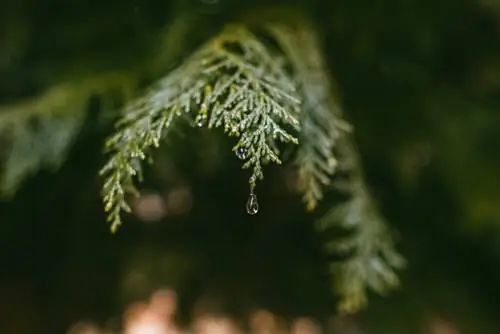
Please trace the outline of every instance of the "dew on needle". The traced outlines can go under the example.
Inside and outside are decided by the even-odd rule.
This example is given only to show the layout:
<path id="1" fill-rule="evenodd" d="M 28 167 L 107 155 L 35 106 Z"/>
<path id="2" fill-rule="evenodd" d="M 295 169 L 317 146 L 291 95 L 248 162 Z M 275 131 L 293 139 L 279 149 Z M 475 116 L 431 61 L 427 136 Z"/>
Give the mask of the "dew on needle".
<path id="1" fill-rule="evenodd" d="M 201 128 L 202 127 L 205 125 L 206 117 L 202 116 L 204 115 L 200 115 L 198 116 L 197 117 L 195 121 L 197 126 L 197 127 Z"/>
<path id="2" fill-rule="evenodd" d="M 246 149 L 242 147 L 238 147 L 236 151 L 236 155 L 239 159 L 244 160 L 247 158 L 247 153 Z"/>

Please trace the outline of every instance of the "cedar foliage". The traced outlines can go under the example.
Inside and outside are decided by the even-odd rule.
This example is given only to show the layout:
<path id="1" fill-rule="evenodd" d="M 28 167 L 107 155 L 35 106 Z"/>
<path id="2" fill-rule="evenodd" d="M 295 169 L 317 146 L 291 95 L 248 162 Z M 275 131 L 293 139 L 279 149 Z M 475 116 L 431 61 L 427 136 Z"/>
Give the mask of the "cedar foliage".
<path id="1" fill-rule="evenodd" d="M 25 177 L 43 167 L 60 165 L 72 139 L 77 135 L 90 95 L 101 94 L 105 99 L 118 91 L 124 102 L 114 132 L 104 146 L 109 159 L 102 169 L 104 207 L 113 232 L 122 222 L 122 211 L 130 211 L 127 201 L 128 195 L 137 194 L 144 161 L 151 158 L 151 150 L 162 145 L 169 131 L 183 121 L 198 127 L 219 128 L 237 141 L 233 149 L 243 161 L 243 168 L 250 169 L 249 184 L 252 195 L 259 180 L 264 177 L 266 163 L 282 163 L 280 153 L 283 146 L 296 145 L 295 164 L 304 201 L 308 210 L 314 210 L 327 191 L 336 190 L 348 195 L 348 201 L 328 204 L 332 208 L 318 220 L 318 231 L 324 231 L 337 225 L 352 232 L 348 237 L 326 243 L 325 251 L 346 256 L 343 260 L 331 264 L 336 290 L 342 297 L 340 308 L 346 311 L 354 311 L 365 305 L 367 287 L 381 293 L 399 284 L 395 270 L 403 266 L 404 261 L 394 249 L 390 229 L 376 206 L 365 181 L 359 156 L 351 134 L 356 125 L 346 122 L 327 67 L 320 36 L 322 27 L 311 25 L 307 8 L 288 6 L 271 12 L 279 14 L 277 19 L 272 15 L 249 19 L 250 15 L 224 20 L 223 27 L 190 51 L 179 42 L 186 39 L 194 29 L 182 22 L 193 22 L 186 13 L 193 8 L 191 4 L 177 6 L 177 13 L 163 39 L 156 40 L 160 46 L 135 64 L 120 69 L 66 77 L 47 91 L 27 102 L 11 103 L 1 109 L 0 129 L 11 145 L 5 155 L 2 189 L 8 194 L 14 193 Z M 335 180 L 337 171 L 350 174 L 349 179 Z M 28 125 L 33 119 L 38 120 L 34 131 Z M 148 87 L 140 87 L 139 83 L 153 79 Z M 109 102 L 108 114 L 114 111 Z M 177 67 L 173 59 L 181 60 Z"/>

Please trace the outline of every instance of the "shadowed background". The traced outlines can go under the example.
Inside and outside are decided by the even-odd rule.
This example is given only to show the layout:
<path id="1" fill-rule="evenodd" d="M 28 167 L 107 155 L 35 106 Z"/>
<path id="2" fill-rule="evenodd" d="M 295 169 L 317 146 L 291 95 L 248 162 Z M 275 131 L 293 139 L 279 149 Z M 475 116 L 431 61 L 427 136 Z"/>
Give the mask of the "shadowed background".
<path id="1" fill-rule="evenodd" d="M 103 324 L 119 316 L 130 302 L 148 297 L 156 288 L 171 287 L 179 293 L 179 322 L 189 322 L 194 301 L 206 297 L 210 310 L 242 317 L 255 308 L 266 308 L 284 317 L 312 316 L 324 321 L 336 311 L 320 241 L 325 238 L 314 231 L 313 220 L 325 207 L 320 206 L 317 214 L 307 215 L 292 184 L 293 173 L 288 166 L 268 166 L 265 180 L 258 188 L 260 211 L 255 217 L 244 212 L 248 194 L 247 173 L 240 170 L 240 162 L 231 151 L 232 142 L 219 133 L 186 128 L 173 135 L 169 143 L 156 152 L 156 161 L 147 171 L 143 196 L 132 203 L 135 211 L 116 235 L 110 235 L 102 210 L 97 172 L 105 160 L 102 150 L 103 140 L 112 130 L 112 124 L 102 113 L 103 100 L 97 93 L 87 99 L 84 125 L 71 147 L 67 159 L 57 172 L 46 169 L 31 175 L 13 197 L 4 199 L 0 206 L 0 333 L 64 333 L 76 322 L 87 319 Z M 325 53 L 347 117 L 353 125 L 370 186 L 392 227 L 400 231 L 399 247 L 410 263 L 402 274 L 402 288 L 386 298 L 372 295 L 368 309 L 348 320 L 362 327 L 362 333 L 456 333 L 492 334 L 499 331 L 500 259 L 500 8 L 494 1 L 317 1 L 278 1 L 284 4 L 300 4 L 310 10 L 323 38 Z M 264 6 L 267 2 L 237 1 L 25 1 L 10 1 L 0 6 L 0 105 L 25 101 L 62 81 L 112 69 L 144 71 L 144 85 L 180 62 L 224 22 L 252 7 Z M 164 54 L 165 63 L 143 65 L 151 53 Z M 161 50 L 164 38 L 179 49 Z M 164 30 L 172 22 L 178 22 L 175 29 Z M 338 328 L 335 333 L 355 333 Z"/>

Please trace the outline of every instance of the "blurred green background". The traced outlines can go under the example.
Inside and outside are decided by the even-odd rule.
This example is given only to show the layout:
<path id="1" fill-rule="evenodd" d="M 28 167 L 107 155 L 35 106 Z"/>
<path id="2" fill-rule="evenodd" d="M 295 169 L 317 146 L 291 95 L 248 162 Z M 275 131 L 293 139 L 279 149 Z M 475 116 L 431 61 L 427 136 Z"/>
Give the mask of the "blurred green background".
<path id="1" fill-rule="evenodd" d="M 58 82 L 88 76 L 106 69 L 140 69 L 150 54 L 161 48 L 164 35 L 177 47 L 164 49 L 165 63 L 145 71 L 144 84 L 161 76 L 224 23 L 251 8 L 277 4 L 302 6 L 309 11 L 323 39 L 325 54 L 347 118 L 353 125 L 369 183 L 388 221 L 399 233 L 399 247 L 410 263 L 402 274 L 402 289 L 386 297 L 371 295 L 369 307 L 352 318 L 366 334 L 456 333 L 429 329 L 436 320 L 448 322 L 461 333 L 484 334 L 500 333 L 500 130 L 500 2 L 483 0 L 391 0 L 237 1 L 79 0 L 9 1 L 0 4 L 0 103 L 5 105 L 33 97 Z M 113 130 L 111 122 L 103 120 L 100 96 L 89 96 L 84 125 L 59 171 L 42 170 L 25 181 L 15 197 L 1 201 L 0 210 L 0 333 L 65 333 L 72 324 L 86 318 L 102 323 L 119 316 L 129 302 L 148 297 L 153 290 L 170 285 L 179 293 L 179 321 L 188 323 L 193 303 L 201 296 L 212 296 L 218 311 L 241 317 L 254 308 L 261 306 L 285 317 L 312 316 L 324 321 L 336 311 L 321 245 L 323 237 L 314 231 L 313 221 L 334 200 L 327 197 L 315 215 L 306 214 L 299 196 L 289 189 L 291 166 L 268 166 L 266 178 L 257 191 L 261 208 L 257 216 L 248 216 L 244 209 L 248 194 L 247 175 L 230 149 L 233 143 L 219 133 L 181 128 L 156 154 L 156 162 L 147 170 L 143 196 L 132 204 L 136 211 L 116 235 L 110 235 L 99 198 L 100 184 L 97 173 L 105 158 L 102 152 L 103 139 Z M 166 32 L 164 28 L 176 21 L 178 30 Z"/>

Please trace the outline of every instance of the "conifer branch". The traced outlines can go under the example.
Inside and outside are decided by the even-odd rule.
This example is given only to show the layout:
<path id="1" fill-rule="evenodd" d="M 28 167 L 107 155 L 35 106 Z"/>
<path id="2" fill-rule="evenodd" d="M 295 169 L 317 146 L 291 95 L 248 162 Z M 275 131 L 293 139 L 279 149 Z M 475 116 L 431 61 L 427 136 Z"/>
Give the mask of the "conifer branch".
<path id="1" fill-rule="evenodd" d="M 288 25 L 274 24 L 269 27 L 292 63 L 295 71 L 295 79 L 303 99 L 300 121 L 301 126 L 300 141 L 295 161 L 299 171 L 299 185 L 303 193 L 303 198 L 308 210 L 312 211 L 323 198 L 324 187 L 329 186 L 336 169 L 337 161 L 334 150 L 339 139 L 350 131 L 350 125 L 343 119 L 341 110 L 333 97 L 332 85 L 328 76 L 328 72 L 321 54 L 321 49 L 315 32 L 308 24 L 302 22 L 294 27 Z"/>
<path id="2" fill-rule="evenodd" d="M 331 82 L 322 56 L 319 42 L 315 30 L 303 20 L 297 20 L 294 24 L 286 25 L 274 24 L 269 27 L 292 63 L 296 74 L 295 80 L 303 98 L 302 109 L 300 116 L 301 127 L 300 140 L 296 161 L 299 171 L 299 183 L 304 193 L 304 200 L 309 210 L 313 210 L 322 198 L 324 190 L 332 187 L 349 194 L 349 200 L 344 203 L 335 203 L 328 213 L 318 221 L 318 229 L 323 231 L 337 225 L 353 232 L 348 238 L 326 241 L 325 250 L 348 258 L 331 264 L 331 268 L 336 292 L 341 296 L 340 309 L 347 312 L 359 310 L 366 302 L 366 287 L 381 293 L 398 284 L 398 280 L 395 270 L 403 265 L 403 259 L 395 252 L 390 233 L 383 218 L 379 213 L 365 185 L 359 159 L 349 137 L 351 126 L 342 118 L 342 112 L 333 95 Z M 334 178 L 338 169 L 350 172 L 351 178 L 344 181 Z"/>
<path id="3" fill-rule="evenodd" d="M 142 97 L 132 103 L 127 109 L 124 117 L 119 123 L 119 131 L 107 141 L 106 147 L 112 154 L 110 159 L 101 171 L 106 180 L 103 189 L 103 198 L 113 232 L 121 223 L 121 210 L 130 211 L 125 199 L 128 194 L 138 193 L 132 178 L 141 174 L 140 162 L 149 156 L 149 148 L 160 146 L 160 141 L 177 116 L 195 114 L 195 124 L 200 127 L 207 126 L 211 128 L 222 127 L 228 135 L 238 137 L 238 142 L 233 148 L 244 162 L 243 167 L 253 169 L 249 180 L 251 191 L 255 187 L 256 181 L 263 178 L 262 166 L 268 162 L 280 163 L 276 142 L 290 142 L 297 143 L 297 139 L 285 129 L 288 125 L 292 130 L 299 131 L 298 113 L 300 109 L 300 100 L 291 80 L 283 69 L 280 58 L 269 51 L 249 30 L 241 26 L 230 26 L 219 35 L 202 47 L 180 67 L 164 77 Z"/>
<path id="4" fill-rule="evenodd" d="M 338 262 L 332 263 L 330 268 L 334 276 L 335 290 L 341 297 L 339 308 L 345 312 L 352 312 L 364 307 L 367 301 L 366 293 L 367 287 L 380 294 L 381 294 L 399 285 L 399 280 L 395 270 L 404 267 L 405 260 L 396 252 L 390 231 L 386 222 L 378 210 L 367 188 L 363 178 L 359 160 L 352 144 L 347 139 L 338 144 L 341 154 L 339 169 L 351 172 L 351 180 L 334 183 L 336 188 L 349 195 L 349 199 L 344 203 L 338 203 L 322 218 L 318 222 L 317 226 L 319 230 L 324 231 L 334 226 L 339 226 L 350 232 L 349 236 L 340 240 L 336 239 L 326 243 L 325 248 L 328 252 L 346 258 Z"/>
<path id="5" fill-rule="evenodd" d="M 126 95 L 132 84 L 132 78 L 121 73 L 111 72 L 88 78 L 83 78 L 69 82 L 63 82 L 32 98 L 21 102 L 0 106 L 0 133 L 7 149 L 3 153 L 2 176 L 0 184 L 0 190 L 3 196 L 10 196 L 14 194 L 23 180 L 43 167 L 58 168 L 64 159 L 80 128 L 87 110 L 89 98 L 94 94 L 101 95 L 106 102 L 106 93 L 120 91 Z"/>
<path id="6" fill-rule="evenodd" d="M 48 167 L 52 169 L 56 169 L 60 166 L 66 155 L 81 125 L 81 117 L 67 116 L 55 116 L 34 118 L 27 120 L 1 123 L 0 128 L 0 132 L 7 136 L 8 148 L 3 164 L 3 168 L 1 181 L 1 192 L 3 196 L 10 196 L 14 195 L 23 180 L 43 167 Z M 30 122 L 31 119 L 35 121 Z"/>

